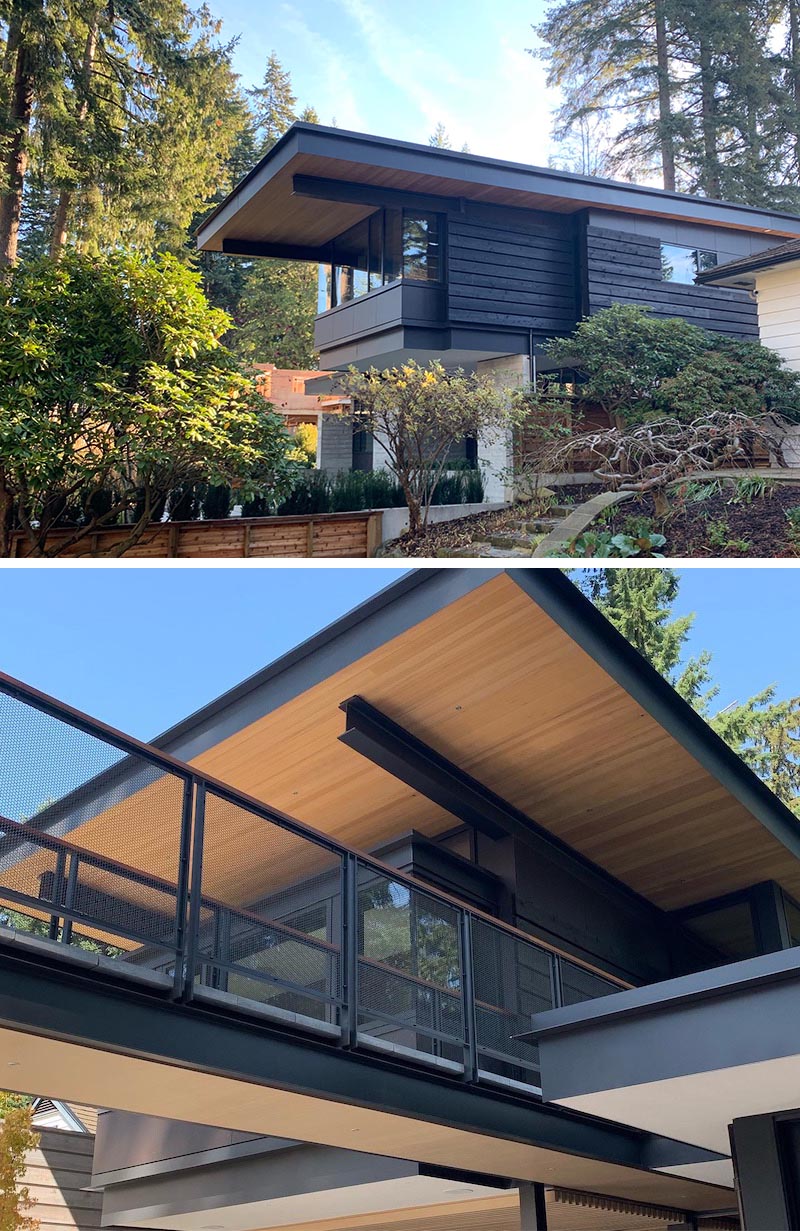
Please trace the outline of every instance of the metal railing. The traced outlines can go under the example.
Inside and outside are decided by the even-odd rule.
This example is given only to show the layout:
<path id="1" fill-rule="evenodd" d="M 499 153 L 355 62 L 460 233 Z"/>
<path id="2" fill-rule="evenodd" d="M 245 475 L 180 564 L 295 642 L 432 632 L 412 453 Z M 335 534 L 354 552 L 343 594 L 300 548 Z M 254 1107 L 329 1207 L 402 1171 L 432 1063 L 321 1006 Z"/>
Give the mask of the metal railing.
<path id="1" fill-rule="evenodd" d="M 186 1002 L 205 1000 L 298 1029 L 332 1036 L 344 1046 L 363 1047 L 463 1074 L 466 1078 L 536 1089 L 539 1079 L 537 1048 L 517 1040 L 533 1012 L 616 991 L 621 986 L 512 928 L 235 790 L 195 769 L 0 674 L 0 945 L 10 942 L 108 970 Z"/>

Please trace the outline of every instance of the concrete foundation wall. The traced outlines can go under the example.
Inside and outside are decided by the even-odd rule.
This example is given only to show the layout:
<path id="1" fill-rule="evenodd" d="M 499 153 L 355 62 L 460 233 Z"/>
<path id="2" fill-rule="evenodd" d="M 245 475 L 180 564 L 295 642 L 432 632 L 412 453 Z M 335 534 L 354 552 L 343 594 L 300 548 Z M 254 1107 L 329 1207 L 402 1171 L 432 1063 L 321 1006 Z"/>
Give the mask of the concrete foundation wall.
<path id="1" fill-rule="evenodd" d="M 513 434 L 510 429 L 504 432 L 478 438 L 478 464 L 484 476 L 485 500 L 491 502 L 510 502 L 513 498 L 513 486 L 511 479 L 513 460 Z M 528 383 L 530 379 L 530 361 L 526 355 L 509 355 L 494 359 L 477 362 L 476 371 L 480 374 L 489 374 L 497 388 L 511 390 Z"/>

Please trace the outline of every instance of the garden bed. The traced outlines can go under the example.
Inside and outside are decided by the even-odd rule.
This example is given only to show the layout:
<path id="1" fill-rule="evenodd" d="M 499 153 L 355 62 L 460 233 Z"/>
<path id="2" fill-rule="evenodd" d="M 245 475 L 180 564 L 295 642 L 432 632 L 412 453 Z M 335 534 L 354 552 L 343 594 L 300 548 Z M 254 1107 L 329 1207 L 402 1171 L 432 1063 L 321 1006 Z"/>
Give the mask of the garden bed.
<path id="1" fill-rule="evenodd" d="M 533 515 L 531 502 L 518 502 L 503 509 L 478 513 L 444 523 L 431 525 L 416 535 L 407 533 L 386 544 L 379 554 L 386 555 L 421 557 L 446 557 L 462 553 L 470 544 L 486 540 L 511 528 L 519 521 L 530 519 Z M 557 489 L 557 498 L 561 503 L 568 499 L 576 508 L 591 496 L 607 489 L 601 484 L 583 484 L 579 485 L 566 485 Z"/>
<path id="2" fill-rule="evenodd" d="M 635 522 L 645 519 L 652 528 L 666 537 L 666 544 L 661 550 L 665 556 L 676 558 L 792 558 L 800 555 L 800 537 L 791 535 L 792 524 L 787 514 L 790 510 L 800 508 L 800 486 L 779 482 L 767 488 L 766 494 L 753 496 L 750 500 L 742 499 L 736 484 L 727 484 L 703 500 L 678 503 L 676 510 L 665 520 L 656 520 L 652 496 L 637 496 L 618 507 L 604 523 L 603 527 L 614 534 L 627 533 Z"/>

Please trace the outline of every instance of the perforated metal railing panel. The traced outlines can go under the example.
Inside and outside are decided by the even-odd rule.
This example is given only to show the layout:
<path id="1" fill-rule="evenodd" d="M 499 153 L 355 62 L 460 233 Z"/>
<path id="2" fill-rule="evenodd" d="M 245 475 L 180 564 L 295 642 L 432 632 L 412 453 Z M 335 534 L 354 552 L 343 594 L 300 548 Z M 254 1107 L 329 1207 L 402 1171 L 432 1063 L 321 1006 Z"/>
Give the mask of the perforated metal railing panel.
<path id="1" fill-rule="evenodd" d="M 0 690 L 0 922 L 21 931 L 141 965 L 155 965 L 176 946 L 176 901 L 184 779 Z"/>
<path id="2" fill-rule="evenodd" d="M 224 991 L 287 1012 L 336 1023 L 341 994 L 342 855 L 269 821 L 251 810 L 209 791 L 206 796 L 198 980 Z"/>
<path id="3" fill-rule="evenodd" d="M 559 961 L 560 968 L 561 1000 L 562 1005 L 570 1005 L 612 994 L 620 990 L 618 985 L 561 957 Z"/>
<path id="4" fill-rule="evenodd" d="M 552 1008 L 555 1004 L 552 955 L 541 948 L 480 919 L 474 919 L 472 923 L 473 971 L 476 1037 L 480 1068 L 490 1073 L 527 1084 L 538 1085 L 540 1078 L 537 1047 L 514 1038 L 529 1028 L 531 1014 Z"/>
<path id="5" fill-rule="evenodd" d="M 387 1043 L 461 1063 L 466 1036 L 462 998 L 463 981 L 459 909 L 359 862 L 357 915 L 359 943 L 358 980 L 358 1032 Z"/>

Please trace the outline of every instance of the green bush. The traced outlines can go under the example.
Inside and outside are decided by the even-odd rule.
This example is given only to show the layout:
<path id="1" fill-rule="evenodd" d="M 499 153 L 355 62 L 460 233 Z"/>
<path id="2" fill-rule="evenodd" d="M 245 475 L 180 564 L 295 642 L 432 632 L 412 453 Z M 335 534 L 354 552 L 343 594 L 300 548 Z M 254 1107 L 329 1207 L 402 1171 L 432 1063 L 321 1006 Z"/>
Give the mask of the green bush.
<path id="1" fill-rule="evenodd" d="M 303 474 L 293 492 L 277 509 L 278 515 L 355 511 L 373 508 L 405 507 L 405 500 L 401 485 L 386 470 L 340 472 L 332 477 L 321 471 L 313 470 Z M 433 504 L 482 503 L 484 496 L 483 480 L 479 470 L 460 468 L 444 473 L 434 494 Z M 246 516 L 258 515 L 245 506 L 244 512 Z"/>
<path id="2" fill-rule="evenodd" d="M 800 375 L 786 367 L 777 353 L 757 341 L 742 341 L 716 334 L 677 318 L 664 318 L 641 306 L 615 305 L 582 320 L 570 337 L 552 340 L 546 345 L 549 357 L 577 374 L 577 401 L 604 407 L 618 428 L 665 416 L 688 422 L 721 408 L 752 416 L 768 411 L 800 423 Z M 531 409 L 552 407 L 555 392 L 567 392 L 552 380 L 539 393 L 538 398 L 527 393 Z"/>

